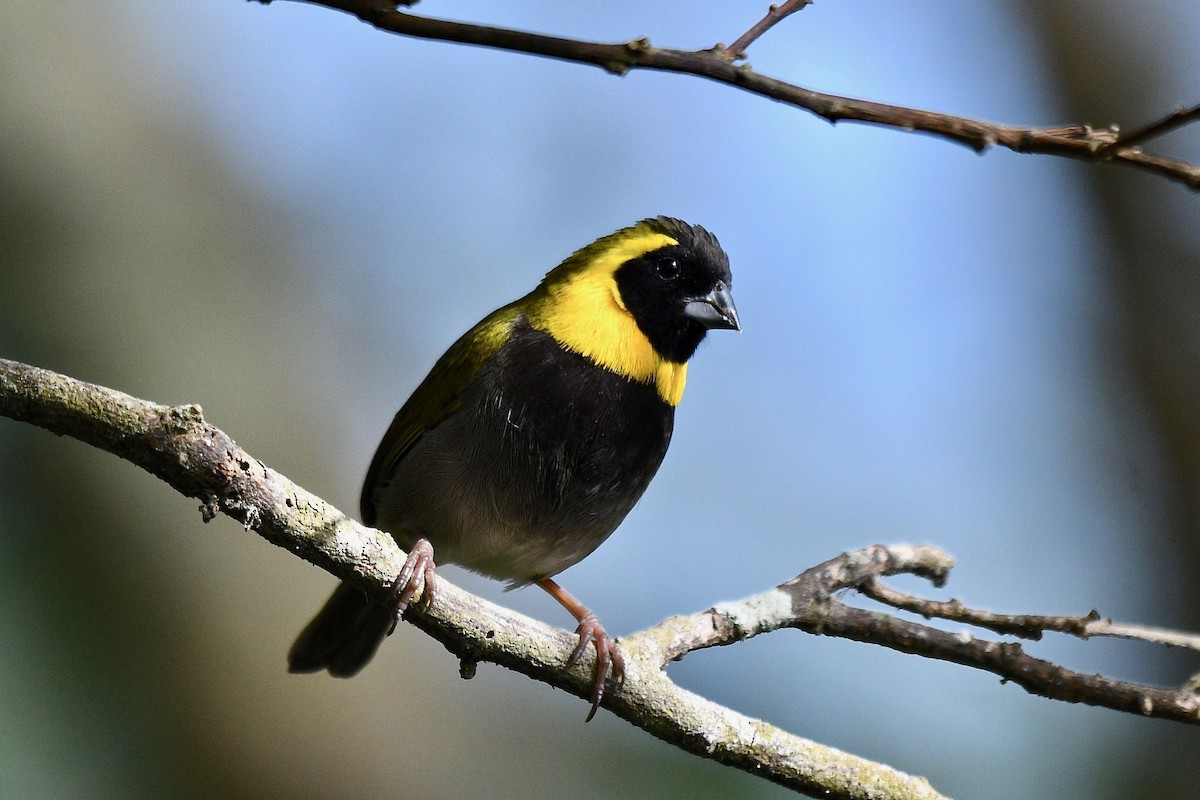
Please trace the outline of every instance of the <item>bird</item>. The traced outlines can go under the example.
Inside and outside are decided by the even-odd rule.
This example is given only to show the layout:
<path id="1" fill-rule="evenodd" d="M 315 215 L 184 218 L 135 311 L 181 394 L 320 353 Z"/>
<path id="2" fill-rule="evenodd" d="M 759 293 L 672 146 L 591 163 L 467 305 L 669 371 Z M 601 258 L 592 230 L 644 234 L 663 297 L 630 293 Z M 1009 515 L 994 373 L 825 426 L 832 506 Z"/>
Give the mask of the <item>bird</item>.
<path id="1" fill-rule="evenodd" d="M 595 614 L 552 578 L 592 553 L 620 524 L 641 497 L 666 455 L 686 379 L 688 362 L 710 329 L 741 330 L 727 256 L 715 236 L 700 226 L 663 216 L 642 220 L 580 248 L 548 273 L 533 291 L 486 316 L 451 345 L 397 413 L 380 442 L 366 475 L 359 504 L 363 523 L 389 533 L 409 553 L 386 603 L 373 600 L 353 584 L 343 582 L 289 650 L 288 667 L 294 673 L 327 671 L 335 677 L 353 677 L 369 662 L 418 592 L 424 605 L 435 596 L 435 562 L 455 565 L 506 582 L 508 589 L 537 584 L 576 619 L 578 642 L 566 662 L 570 667 L 594 645 L 596 661 L 588 720 L 592 720 L 609 684 L 622 685 L 625 659 Z"/>

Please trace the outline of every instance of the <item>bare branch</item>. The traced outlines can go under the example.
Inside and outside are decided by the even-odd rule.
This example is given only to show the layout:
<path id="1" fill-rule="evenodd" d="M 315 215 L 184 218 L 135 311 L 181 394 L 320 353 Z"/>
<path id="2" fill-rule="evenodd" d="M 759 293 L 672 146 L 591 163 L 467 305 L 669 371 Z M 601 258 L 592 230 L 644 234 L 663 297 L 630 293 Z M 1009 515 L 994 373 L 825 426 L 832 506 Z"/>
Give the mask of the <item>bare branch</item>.
<path id="1" fill-rule="evenodd" d="M 163 406 L 38 368 L 0 359 L 0 414 L 73 437 L 131 461 L 188 496 L 199 498 L 205 522 L 222 512 L 277 545 L 382 598 L 405 559 L 389 535 L 362 526 L 246 453 L 227 435 L 204 420 L 199 406 Z M 710 702 L 675 685 L 662 668 L 671 659 L 653 635 L 639 634 L 621 640 L 626 662 L 626 679 L 620 690 L 607 693 L 603 705 L 617 715 L 684 750 L 738 768 L 811 796 L 849 800 L 937 800 L 942 797 L 924 780 L 814 742 Z M 494 662 L 583 698 L 591 692 L 592 664 L 564 665 L 577 637 L 483 600 L 440 578 L 432 606 L 405 618 L 435 638 L 460 660 L 460 674 L 470 678 L 478 661 Z M 900 566 L 908 561 L 903 551 L 888 558 L 883 548 L 874 557 Z"/>
<path id="2" fill-rule="evenodd" d="M 813 0 L 786 0 L 779 5 L 772 4 L 763 18 L 743 34 L 731 45 L 725 49 L 726 56 L 734 59 L 745 58 L 745 52 L 753 42 L 759 38 L 771 28 L 787 17 L 812 4 Z"/>
<path id="3" fill-rule="evenodd" d="M 884 576 L 909 572 L 941 586 L 954 562 L 937 548 L 877 545 L 834 558 L 761 595 L 686 617 L 675 617 L 621 640 L 627 663 L 625 686 L 604 699 L 605 708 L 650 732 L 693 753 L 739 767 L 805 793 L 842 798 L 937 798 L 926 782 L 793 735 L 702 699 L 675 686 L 663 671 L 666 665 L 697 649 L 728 644 L 785 627 L 856 640 L 987 670 L 1042 696 L 1192 723 L 1200 722 L 1200 700 L 1190 688 L 1164 689 L 1076 672 L 1026 654 L 1020 645 L 979 639 L 848 606 L 835 595 L 851 587 L 898 608 L 1032 638 L 1049 629 L 1081 636 L 1112 635 L 1195 647 L 1197 637 L 1115 624 L 1091 614 L 1081 618 L 999 614 L 964 608 L 958 601 L 930 601 L 892 590 L 878 582 Z M 198 406 L 163 406 L 27 365 L 0 359 L 0 414 L 93 444 L 141 466 L 187 496 L 199 498 L 205 522 L 223 512 L 278 545 L 381 597 L 405 558 L 389 535 L 359 525 L 248 454 L 224 433 L 205 421 Z M 461 674 L 469 677 L 478 661 L 497 663 L 582 697 L 591 686 L 590 665 L 563 666 L 575 642 L 574 636 L 481 600 L 442 579 L 432 607 L 408 620 L 442 642 L 461 662 Z M 885 778 L 891 789 L 882 794 L 872 787 Z"/>
<path id="4" fill-rule="evenodd" d="M 1126 712 L 1197 724 L 1200 720 L 1200 698 L 1187 688 L 1165 689 L 1112 679 L 1099 675 L 1086 675 L 1028 655 L 1018 643 L 983 640 L 965 633 L 956 634 L 859 609 L 844 606 L 820 626 L 797 626 L 809 632 L 883 645 L 900 651 L 986 670 L 1020 686 L 1030 693 L 1057 700 L 1101 706 Z"/>
<path id="5" fill-rule="evenodd" d="M 1189 109 L 1182 108 L 1129 134 L 1121 136 L 1103 148 L 1101 152 L 1105 154 L 1112 151 L 1140 146 L 1142 142 L 1161 136 L 1175 129 L 1200 119 L 1200 104 Z"/>
<path id="6" fill-rule="evenodd" d="M 623 44 L 608 44 L 563 38 L 517 30 L 423 17 L 395 9 L 395 4 L 376 0 L 303 0 L 348 13 L 380 29 L 405 36 L 488 47 L 598 66 L 618 76 L 636 68 L 693 75 L 736 87 L 808 111 L 832 123 L 845 120 L 925 133 L 970 147 L 980 153 L 998 145 L 1018 153 L 1053 155 L 1087 161 L 1121 163 L 1179 182 L 1193 189 L 1200 189 L 1200 165 L 1149 153 L 1118 138 L 1111 130 L 1083 125 L 1037 128 L 991 123 L 968 118 L 819 92 L 755 72 L 746 63 L 736 63 L 725 48 L 689 51 L 653 47 L 646 38 Z M 1149 137 L 1138 135 L 1137 142 Z"/>
<path id="7" fill-rule="evenodd" d="M 1100 675 L 1084 675 L 1027 655 L 1019 644 L 981 640 L 967 633 L 955 634 L 890 618 L 887 642 L 877 637 L 879 626 L 869 613 L 854 608 L 843 623 L 818 632 L 882 644 L 899 650 L 988 670 L 1025 688 L 1030 693 L 1061 700 L 1098 705 L 1125 711 L 1193 723 L 1200 723 L 1200 698 L 1190 685 L 1173 690 L 1111 679 Z M 1047 631 L 1066 633 L 1085 639 L 1095 636 L 1119 637 L 1200 650 L 1200 636 L 1142 626 L 1119 624 L 1101 618 L 1095 610 L 1082 617 L 1035 615 L 1007 615 L 967 608 L 958 600 L 936 601 L 919 598 L 893 589 L 872 578 L 860 583 L 862 593 L 885 604 L 925 616 L 961 622 L 1037 641 Z"/>
<path id="8" fill-rule="evenodd" d="M 1200 651 L 1200 635 L 1150 626 L 1144 626 L 1113 622 L 1111 619 L 1096 619 L 1087 625 L 1083 638 L 1102 636 L 1141 641 L 1172 647 L 1191 649 Z M 1196 691 L 1188 686 L 1189 690 Z"/>
<path id="9" fill-rule="evenodd" d="M 935 547 L 875 546 L 836 557 L 765 593 L 689 616 L 675 617 L 621 640 L 627 663 L 625 685 L 605 698 L 605 707 L 643 729 L 690 752 L 740 768 L 812 796 L 843 798 L 935 798 L 939 796 L 925 781 L 796 736 L 682 690 L 667 677 L 664 666 L 697 649 L 732 643 L 785 627 L 856 640 L 987 670 L 1042 696 L 1192 723 L 1200 722 L 1200 701 L 1190 686 L 1167 690 L 1078 672 L 1027 655 L 1019 645 L 979 639 L 848 606 L 837 595 L 852 587 L 902 609 L 1036 638 L 1046 629 L 1085 635 L 1115 635 L 1196 647 L 1196 637 L 1114 624 L 1093 614 L 1080 618 L 1001 615 L 963 608 L 962 603 L 925 600 L 888 589 L 879 578 L 908 572 L 942 586 L 954 562 Z M 405 557 L 388 534 L 361 526 L 246 453 L 224 433 L 205 421 L 198 406 L 163 406 L 17 362 L 0 360 L 0 414 L 82 440 L 137 464 L 188 496 L 199 498 L 205 522 L 223 512 L 270 541 L 382 598 Z M 460 674 L 470 677 L 479 661 L 494 662 L 584 698 L 591 688 L 591 665 L 564 666 L 576 637 L 473 596 L 442 579 L 433 606 L 406 617 L 460 658 Z"/>
<path id="10" fill-rule="evenodd" d="M 927 619 L 936 618 L 966 623 L 1001 633 L 1036 641 L 1041 639 L 1044 632 L 1051 631 L 1066 633 L 1085 638 L 1088 625 L 1099 620 L 1099 613 L 1093 610 L 1090 614 L 1080 617 L 996 614 L 992 612 L 967 608 L 957 598 L 946 601 L 931 600 L 914 596 L 887 586 L 873 579 L 861 585 L 860 589 L 863 594 L 885 604 L 923 616 Z"/>
<path id="11" fill-rule="evenodd" d="M 687 653 L 704 648 L 728 645 L 783 628 L 819 627 L 826 618 L 832 605 L 842 606 L 832 595 L 879 576 L 907 573 L 923 577 L 940 586 L 953 566 L 953 560 L 940 550 L 927 546 L 875 546 L 848 552 L 808 570 L 789 581 L 767 592 L 739 601 L 720 604 L 704 612 L 687 617 L 673 617 L 643 632 L 622 639 L 623 644 L 632 638 L 649 637 L 660 643 L 664 663 L 682 659 Z M 798 596 L 808 599 L 797 603 Z"/>
<path id="12" fill-rule="evenodd" d="M 1101 621 L 1088 616 L 1073 624 L 1070 619 L 1031 615 L 1007 616 L 962 608 L 961 603 L 923 600 L 883 587 L 878 577 L 902 573 L 918 574 L 941 586 L 953 564 L 949 557 L 932 547 L 873 546 L 834 558 L 763 594 L 735 603 L 722 604 L 696 617 L 670 619 L 645 633 L 665 642 L 665 654 L 677 660 L 692 650 L 731 643 L 785 627 L 885 646 L 892 649 L 989 671 L 1035 695 L 1196 724 L 1200 722 L 1200 699 L 1189 686 L 1167 689 L 1080 673 L 1026 654 L 1018 643 L 984 640 L 967 633 L 954 633 L 846 605 L 833 595 L 846 588 L 858 588 L 869 596 L 916 613 L 952 619 L 1039 639 L 1038 624 L 1054 630 L 1058 619 L 1062 630 L 1083 636 L 1102 635 L 1103 626 L 1090 633 L 1087 626 Z M 1133 626 L 1115 626 L 1124 633 L 1152 630 Z"/>
<path id="13" fill-rule="evenodd" d="M 885 604 L 929 618 L 937 618 L 964 623 L 1031 640 L 1040 640 L 1045 632 L 1058 632 L 1084 639 L 1101 636 L 1135 640 L 1187 649 L 1200 650 L 1200 635 L 1154 627 L 1116 623 L 1109 619 L 1102 619 L 1100 613 L 1094 609 L 1084 616 L 1012 615 L 967 608 L 960 600 L 938 601 L 917 597 L 889 587 L 877 580 L 868 580 L 859 587 L 863 594 Z"/>

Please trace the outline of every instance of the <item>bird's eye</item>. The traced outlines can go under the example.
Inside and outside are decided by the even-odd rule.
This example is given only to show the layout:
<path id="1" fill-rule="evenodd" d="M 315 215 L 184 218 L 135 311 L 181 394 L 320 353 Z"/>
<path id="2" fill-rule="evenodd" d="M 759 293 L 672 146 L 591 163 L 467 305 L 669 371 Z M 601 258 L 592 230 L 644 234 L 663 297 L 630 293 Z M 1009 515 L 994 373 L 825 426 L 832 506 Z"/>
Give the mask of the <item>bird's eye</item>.
<path id="1" fill-rule="evenodd" d="M 678 262 L 675 258 L 669 257 L 664 257 L 657 261 L 655 267 L 656 273 L 661 279 L 671 281 L 677 278 L 680 273 L 680 267 Z"/>

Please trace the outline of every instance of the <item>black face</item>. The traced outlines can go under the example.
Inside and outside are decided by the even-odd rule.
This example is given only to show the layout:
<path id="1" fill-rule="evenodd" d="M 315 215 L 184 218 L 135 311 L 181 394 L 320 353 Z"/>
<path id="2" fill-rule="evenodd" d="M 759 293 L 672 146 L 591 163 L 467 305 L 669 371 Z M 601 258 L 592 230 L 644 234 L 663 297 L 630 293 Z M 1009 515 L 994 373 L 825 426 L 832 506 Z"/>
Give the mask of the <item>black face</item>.
<path id="1" fill-rule="evenodd" d="M 648 222 L 658 231 L 676 240 L 679 244 L 659 249 L 627 262 L 616 271 L 615 277 L 622 299 L 641 329 L 657 352 L 668 360 L 683 363 L 690 358 L 710 328 L 741 329 L 730 293 L 731 277 L 727 257 L 714 236 L 700 226 L 692 226 L 674 219 L 660 217 Z"/>

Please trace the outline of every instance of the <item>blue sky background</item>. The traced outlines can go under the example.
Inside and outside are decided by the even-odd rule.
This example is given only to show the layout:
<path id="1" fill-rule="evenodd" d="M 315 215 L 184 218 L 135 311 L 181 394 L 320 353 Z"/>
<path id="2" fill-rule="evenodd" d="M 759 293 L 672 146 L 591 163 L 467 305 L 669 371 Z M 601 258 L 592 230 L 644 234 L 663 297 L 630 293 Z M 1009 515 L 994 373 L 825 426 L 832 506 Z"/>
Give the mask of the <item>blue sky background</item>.
<path id="1" fill-rule="evenodd" d="M 125 87 L 151 127 L 177 127 L 252 205 L 264 239 L 283 247 L 284 279 L 272 272 L 260 304 L 234 295 L 267 274 L 254 260 L 237 265 L 241 280 L 191 278 L 210 303 L 246 303 L 240 333 L 281 344 L 260 367 L 279 404 L 248 400 L 219 369 L 198 369 L 132 346 L 146 377 L 100 371 L 80 376 L 167 401 L 195 401 L 255 455 L 351 513 L 372 450 L 394 411 L 450 342 L 491 309 L 524 293 L 572 249 L 645 216 L 668 213 L 710 227 L 729 251 L 744 333 L 712 335 L 694 360 L 671 451 L 648 495 L 608 543 L 561 579 L 618 634 L 763 590 L 841 551 L 876 542 L 932 542 L 959 559 L 947 593 L 974 605 L 1017 613 L 1083 613 L 1094 607 L 1117 619 L 1172 626 L 1174 600 L 1197 591 L 1195 577 L 1139 543 L 1163 518 L 1164 466 L 1135 393 L 1112 361 L 1116 303 L 1099 269 L 1107 241 L 1083 177 L 1097 166 L 999 151 L 982 155 L 932 138 L 847 123 L 831 126 L 803 112 L 694 78 L 634 72 L 619 80 L 595 68 L 385 35 L 341 14 L 296 3 L 113 3 L 94 19 L 88 54 L 138 79 Z M 229 615 L 227 634 L 243 674 L 235 690 L 188 688 L 212 699 L 210 726 L 273 742 L 279 784 L 298 797 L 344 778 L 365 794 L 419 772 L 419 796 L 554 796 L 569 779 L 573 796 L 662 796 L 698 776 L 715 796 L 782 796 L 782 790 L 668 753 L 644 734 L 606 716 L 583 728 L 584 704 L 484 664 L 474 683 L 459 682 L 452 659 L 413 630 L 402 630 L 358 681 L 283 676 L 283 652 L 334 582 L 277 551 L 240 543 L 233 525 L 193 545 L 234 600 L 192 596 L 199 616 Z M 1165 734 L 1196 745 L 1194 730 L 1034 698 L 987 675 L 861 645 L 782 632 L 738 646 L 694 654 L 670 671 L 685 687 L 800 734 L 923 775 L 953 797 L 1097 796 L 1096 776 L 1146 738 Z M 821 2 L 788 20 L 750 49 L 753 67 L 811 88 L 1003 122 L 1038 125 L 1072 123 L 1040 45 L 1015 5 L 939 1 L 920 4 Z M 665 47 L 698 48 L 733 39 L 761 13 L 756 4 L 427 3 L 416 12 L 609 41 L 646 37 Z M 1143 93 L 1151 114 L 1196 100 L 1200 6 L 1123 3 L 1130 33 L 1175 68 Z M 1050 640 L 1029 649 L 1082 670 L 1177 684 L 1197 665 L 1131 645 Z M 559 608 L 539 591 L 503 594 L 497 584 L 447 568 L 447 578 L 565 628 Z M 189 346 L 253 372 L 258 357 L 198 323 Z M 76 764 L 77 788 L 141 752 L 136 746 L 101 748 Z M 40 761 L 10 742 L 8 773 L 34 797 Z M 1178 195 L 1179 224 L 1194 232 L 1195 196 L 1160 179 L 1156 191 Z M 52 764 L 66 740 L 48 731 L 24 745 Z M 63 83 L 87 91 L 86 58 L 63 66 Z M 113 327 L 141 313 L 125 295 L 108 308 Z M 179 304 L 154 313 L 189 317 L 196 295 L 165 293 Z M 124 130 L 102 105 L 79 123 Z M 252 548 L 258 560 L 233 570 L 228 546 Z M 179 528 L 196 539 L 188 503 L 173 503 Z M 1200 156 L 1194 135 L 1171 140 L 1183 155 Z M 1145 121 L 1116 107 L 1096 123 Z M 286 575 L 260 583 L 252 566 Z M 154 782 L 122 787 L 154 796 Z M 95 182 L 118 181 L 98 165 Z"/>

